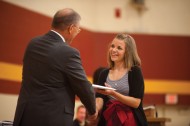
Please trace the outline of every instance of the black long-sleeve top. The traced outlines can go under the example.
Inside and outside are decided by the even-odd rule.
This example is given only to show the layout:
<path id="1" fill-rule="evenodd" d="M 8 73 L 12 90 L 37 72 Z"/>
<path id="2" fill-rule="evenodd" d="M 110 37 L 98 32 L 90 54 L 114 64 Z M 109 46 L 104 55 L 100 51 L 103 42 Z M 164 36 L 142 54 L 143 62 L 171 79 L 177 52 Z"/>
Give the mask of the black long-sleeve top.
<path id="1" fill-rule="evenodd" d="M 140 67 L 136 66 L 132 67 L 128 74 L 129 90 L 129 96 L 136 98 L 142 99 L 141 100 L 141 102 L 138 108 L 132 108 L 133 113 L 138 126 L 145 126 L 149 125 L 147 123 L 146 117 L 143 110 L 143 104 L 144 90 L 144 81 L 142 73 Z M 104 69 L 100 74 L 98 82 L 98 85 L 100 85 L 104 86 L 104 84 L 108 75 L 109 71 L 109 69 Z M 104 101 L 103 108 L 101 113 L 103 113 L 106 108 L 106 102 L 110 99 L 105 95 L 97 93 L 96 95 L 97 99 L 99 97 L 103 99 Z M 98 124 L 98 126 L 105 126 L 105 120 L 102 114 L 100 114 L 100 120 Z"/>

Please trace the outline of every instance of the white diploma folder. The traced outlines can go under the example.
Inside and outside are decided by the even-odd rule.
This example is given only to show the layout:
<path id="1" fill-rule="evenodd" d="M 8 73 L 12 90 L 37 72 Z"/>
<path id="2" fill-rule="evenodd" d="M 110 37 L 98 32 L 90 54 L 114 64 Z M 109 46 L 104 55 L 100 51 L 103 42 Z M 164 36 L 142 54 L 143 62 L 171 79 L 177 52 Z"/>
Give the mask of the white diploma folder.
<path id="1" fill-rule="evenodd" d="M 109 87 L 99 85 L 93 84 L 92 83 L 93 88 L 95 88 L 105 90 L 116 90 L 116 89 Z"/>

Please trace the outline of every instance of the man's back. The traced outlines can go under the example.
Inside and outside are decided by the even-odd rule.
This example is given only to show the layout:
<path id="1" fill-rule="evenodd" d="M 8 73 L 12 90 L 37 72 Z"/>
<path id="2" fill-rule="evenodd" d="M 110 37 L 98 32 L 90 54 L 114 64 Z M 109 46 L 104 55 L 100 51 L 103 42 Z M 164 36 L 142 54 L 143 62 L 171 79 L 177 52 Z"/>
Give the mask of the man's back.
<path id="1" fill-rule="evenodd" d="M 24 58 L 23 71 L 23 79 L 15 117 L 15 126 L 19 125 L 19 123 L 24 126 L 24 125 L 31 126 L 39 126 L 43 125 L 50 126 L 55 126 L 72 125 L 72 121 L 73 117 L 74 109 L 75 93 L 79 96 L 84 104 L 92 104 L 87 108 L 93 113 L 95 106 L 93 105 L 94 101 L 94 97 L 93 90 L 91 86 L 85 77 L 85 73 L 82 67 L 79 54 L 77 50 L 72 48 L 62 41 L 60 37 L 51 31 L 43 36 L 35 38 L 31 41 L 26 50 Z M 89 96 L 85 96 L 87 92 Z"/>

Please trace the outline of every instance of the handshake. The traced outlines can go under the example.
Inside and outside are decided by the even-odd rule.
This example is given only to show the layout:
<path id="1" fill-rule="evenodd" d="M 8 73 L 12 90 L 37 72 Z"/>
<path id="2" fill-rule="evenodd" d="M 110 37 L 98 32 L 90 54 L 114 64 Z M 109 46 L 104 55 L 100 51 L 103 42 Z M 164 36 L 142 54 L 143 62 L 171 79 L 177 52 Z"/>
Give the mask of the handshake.
<path id="1" fill-rule="evenodd" d="M 88 123 L 89 124 L 91 124 L 88 126 L 92 126 L 98 122 L 99 118 L 99 112 L 100 114 L 103 106 L 103 99 L 98 97 L 96 99 L 96 112 L 92 115 L 90 115 L 87 111 L 86 120 Z M 94 87 L 95 91 L 95 92 L 105 95 L 113 95 L 113 93 L 115 90 L 115 89 L 111 87 L 106 83 L 105 82 L 105 86 L 102 86 L 93 84 L 92 86 Z"/>
<path id="2" fill-rule="evenodd" d="M 90 115 L 87 111 L 86 120 L 87 122 L 91 124 L 92 123 L 93 123 L 97 122 L 98 118 L 98 114 L 99 112 L 97 108 L 96 107 L 96 112 L 92 115 Z"/>
<path id="3" fill-rule="evenodd" d="M 101 115 L 104 102 L 103 98 L 99 97 L 95 97 L 97 98 L 95 99 L 90 98 L 90 100 L 92 104 L 90 104 L 88 103 L 86 107 L 84 106 L 81 107 L 81 106 L 78 107 L 76 113 L 76 119 L 80 122 L 85 122 L 86 125 L 84 126 L 97 126 L 98 123 Z M 115 89 L 110 87 L 109 85 L 105 83 L 105 86 L 96 85 L 94 84 L 92 85 L 94 89 L 95 92 L 99 94 L 108 95 L 112 95 Z M 87 108 L 91 111 L 88 112 L 86 108 Z"/>
<path id="4" fill-rule="evenodd" d="M 93 86 L 95 93 L 96 91 L 96 97 L 95 99 L 91 97 L 89 100 L 92 102 L 88 102 L 87 106 L 84 106 L 87 108 L 85 112 L 85 116 L 83 116 L 83 121 L 79 121 L 81 122 L 85 122 L 85 126 L 94 126 L 101 125 L 105 122 L 101 120 L 103 119 L 101 118 L 104 118 L 104 114 L 103 114 L 105 111 L 103 107 L 104 105 L 108 106 L 106 105 L 107 101 L 103 96 L 108 96 L 114 98 L 115 98 L 117 93 L 116 90 L 117 89 L 112 88 L 109 84 L 105 83 L 104 84 L 105 86 L 98 85 L 92 84 L 92 88 Z M 81 114 L 77 114 L 75 115 L 79 115 Z"/>

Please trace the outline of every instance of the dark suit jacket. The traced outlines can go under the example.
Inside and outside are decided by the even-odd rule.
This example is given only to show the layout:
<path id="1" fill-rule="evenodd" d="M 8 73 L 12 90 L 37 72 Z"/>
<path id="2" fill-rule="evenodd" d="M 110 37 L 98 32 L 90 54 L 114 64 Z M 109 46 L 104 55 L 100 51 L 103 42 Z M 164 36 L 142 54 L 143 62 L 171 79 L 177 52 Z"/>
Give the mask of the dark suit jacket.
<path id="1" fill-rule="evenodd" d="M 32 39 L 27 48 L 25 54 L 23 62 L 23 71 L 22 84 L 18 100 L 14 121 L 14 126 L 72 126 L 73 120 L 74 111 L 75 95 L 77 95 L 85 106 L 90 114 L 95 114 L 95 100 L 94 91 L 91 85 L 87 79 L 84 71 L 82 66 L 79 52 L 75 49 L 66 44 L 56 33 L 51 31 L 46 34 L 42 36 Z"/>

